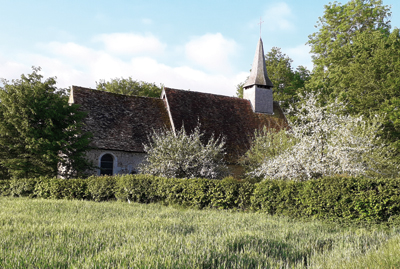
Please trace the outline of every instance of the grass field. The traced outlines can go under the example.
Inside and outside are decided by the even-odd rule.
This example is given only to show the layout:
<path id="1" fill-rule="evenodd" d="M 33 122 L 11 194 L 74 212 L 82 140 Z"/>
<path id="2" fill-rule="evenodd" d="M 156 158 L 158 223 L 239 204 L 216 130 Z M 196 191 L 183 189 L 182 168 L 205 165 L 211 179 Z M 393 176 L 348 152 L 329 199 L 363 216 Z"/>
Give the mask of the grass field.
<path id="1" fill-rule="evenodd" d="M 225 211 L 180 209 L 153 204 L 148 205 L 113 202 L 100 203 L 84 201 L 50 200 L 0 197 L 0 268 L 204 268 L 400 268 L 400 229 L 394 227 L 386 229 L 376 227 L 368 228 L 358 228 L 354 226 L 343 226 L 313 221 L 308 222 L 256 213 L 242 213 Z"/>

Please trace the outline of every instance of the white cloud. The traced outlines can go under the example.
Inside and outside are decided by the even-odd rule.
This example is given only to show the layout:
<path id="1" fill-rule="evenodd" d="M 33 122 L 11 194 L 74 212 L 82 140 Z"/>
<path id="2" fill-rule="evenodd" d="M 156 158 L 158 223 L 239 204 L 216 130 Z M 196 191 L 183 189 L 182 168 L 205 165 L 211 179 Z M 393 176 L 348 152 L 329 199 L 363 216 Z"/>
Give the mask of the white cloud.
<path id="1" fill-rule="evenodd" d="M 306 67 L 307 67 L 307 69 L 311 71 L 313 67 L 313 66 L 311 58 L 310 49 L 309 45 L 298 45 L 298 46 L 291 48 L 286 48 L 282 50 L 293 60 L 293 66 L 297 67 L 298 65 L 302 65 Z"/>
<path id="2" fill-rule="evenodd" d="M 99 41 L 103 43 L 107 52 L 113 53 L 119 55 L 126 55 L 131 56 L 145 53 L 149 54 L 159 54 L 163 53 L 166 47 L 166 44 L 162 43 L 158 38 L 151 34 L 147 34 L 143 35 L 130 33 L 114 33 L 110 34 L 104 34 L 97 36 L 92 40 Z"/>
<path id="3" fill-rule="evenodd" d="M 192 38 L 192 40 L 185 45 L 185 53 L 187 58 L 191 61 L 206 69 L 206 70 L 224 74 L 229 73 L 232 71 L 231 65 L 229 59 L 237 52 L 238 46 L 234 40 L 224 38 L 219 32 L 215 34 L 206 34 L 202 36 Z"/>
<path id="4" fill-rule="evenodd" d="M 263 18 L 262 18 L 264 22 L 262 26 L 264 27 L 262 28 L 267 30 L 267 31 L 290 30 L 294 29 L 295 27 L 291 20 L 294 16 L 288 4 L 281 2 L 282 3 L 277 3 L 268 7 L 264 14 Z"/>
<path id="5" fill-rule="evenodd" d="M 97 50 L 71 42 L 65 43 L 54 42 L 44 45 L 42 43 L 41 48 L 49 54 L 45 56 L 41 54 L 24 54 L 19 56 L 19 60 L 14 62 L 7 61 L 7 59 L 0 59 L 0 73 L 4 70 L 11 70 L 6 74 L 6 78 L 17 78 L 23 73 L 30 73 L 30 66 L 34 65 L 42 67 L 42 73 L 45 78 L 55 76 L 57 76 L 57 86 L 61 88 L 66 88 L 72 85 L 77 85 L 92 88 L 96 87 L 95 82 L 101 79 L 107 80 L 117 77 L 127 77 L 131 76 L 135 79 L 149 82 L 162 83 L 167 87 L 220 94 L 230 96 L 234 96 L 236 91 L 236 85 L 245 79 L 247 75 L 243 73 L 235 74 L 226 74 L 222 73 L 217 75 L 204 71 L 199 70 L 188 65 L 183 65 L 175 67 L 166 65 L 148 56 L 141 56 L 131 57 L 129 60 L 123 59 L 106 51 Z M 229 58 L 224 58 L 226 64 Z M 15 67 L 10 69 L 11 65 Z"/>
<path id="6" fill-rule="evenodd" d="M 21 74 L 30 72 L 31 68 L 30 66 L 27 66 L 19 62 L 9 60 L 5 58 L 0 56 L 0 78 L 5 79 L 10 81 L 13 79 L 19 79 Z M 0 84 L 1 86 L 1 81 Z"/>
<path id="7" fill-rule="evenodd" d="M 58 57 L 62 56 L 64 61 L 84 64 L 88 62 L 92 62 L 99 58 L 101 52 L 92 49 L 72 42 L 63 43 L 59 42 L 52 42 L 48 44 L 40 45 L 42 48 L 47 50 L 53 54 L 58 56 Z"/>

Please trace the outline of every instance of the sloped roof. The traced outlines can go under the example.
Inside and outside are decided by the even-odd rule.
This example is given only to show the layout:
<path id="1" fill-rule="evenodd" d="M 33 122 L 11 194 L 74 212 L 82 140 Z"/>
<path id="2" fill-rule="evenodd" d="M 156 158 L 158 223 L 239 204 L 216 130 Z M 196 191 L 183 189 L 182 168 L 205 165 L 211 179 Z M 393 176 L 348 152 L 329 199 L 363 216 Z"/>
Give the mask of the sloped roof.
<path id="1" fill-rule="evenodd" d="M 260 38 L 257 47 L 252 66 L 251 72 L 249 77 L 243 86 L 244 88 L 251 87 L 252 85 L 265 86 L 269 88 L 274 86 L 273 85 L 267 74 L 266 64 L 264 54 L 263 43 L 261 37 Z"/>
<path id="2" fill-rule="evenodd" d="M 79 109 L 88 113 L 85 122 L 84 131 L 90 131 L 93 135 L 91 146 L 102 149 L 127 151 L 136 152 L 143 152 L 143 143 L 147 143 L 148 134 L 154 130 L 171 127 L 169 117 L 162 99 L 154 98 L 122 95 L 75 86 L 72 86 L 70 97 L 70 103 L 74 103 L 80 105 Z"/>
<path id="3" fill-rule="evenodd" d="M 244 99 L 206 93 L 164 88 L 163 96 L 165 96 L 169 111 L 172 118 L 174 128 L 177 130 L 184 126 L 186 132 L 191 132 L 200 122 L 200 127 L 207 139 L 213 135 L 216 137 L 225 137 L 226 141 L 226 145 L 227 161 L 232 162 L 236 160 L 247 151 L 250 145 L 250 141 L 256 129 L 262 129 L 264 125 L 270 128 L 280 129 L 287 126 L 287 121 L 278 103 L 273 102 L 274 115 L 262 114 L 253 112 L 250 102 Z"/>

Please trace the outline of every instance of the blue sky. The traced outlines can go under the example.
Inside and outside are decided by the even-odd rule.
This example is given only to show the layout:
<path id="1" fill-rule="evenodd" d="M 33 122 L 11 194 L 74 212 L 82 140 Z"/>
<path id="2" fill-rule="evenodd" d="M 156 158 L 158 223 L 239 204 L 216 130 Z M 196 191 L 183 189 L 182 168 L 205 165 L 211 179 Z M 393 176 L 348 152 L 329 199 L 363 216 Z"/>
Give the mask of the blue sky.
<path id="1" fill-rule="evenodd" d="M 324 7 L 329 1 L 314 0 L 258 1 L 215 0 L 189 1 L 139 1 L 116 0 L 112 1 L 58 0 L 46 1 L 0 0 L 1 13 L 0 20 L 0 77 L 10 79 L 18 78 L 23 73 L 31 73 L 31 66 L 41 66 L 44 77 L 57 76 L 58 86 L 66 88 L 72 85 L 94 88 L 96 81 L 118 77 L 128 77 L 158 84 L 162 83 L 168 87 L 235 96 L 237 84 L 245 79 L 249 72 L 259 36 L 259 21 L 261 16 L 263 21 L 261 34 L 266 53 L 273 47 L 280 47 L 282 51 L 294 60 L 293 67 L 303 65 L 312 70 L 311 57 L 306 43 L 309 35 L 316 31 L 315 25 L 319 16 L 323 15 Z M 383 4 L 392 6 L 392 27 L 400 27 L 400 2 L 396 0 L 384 0 Z"/>

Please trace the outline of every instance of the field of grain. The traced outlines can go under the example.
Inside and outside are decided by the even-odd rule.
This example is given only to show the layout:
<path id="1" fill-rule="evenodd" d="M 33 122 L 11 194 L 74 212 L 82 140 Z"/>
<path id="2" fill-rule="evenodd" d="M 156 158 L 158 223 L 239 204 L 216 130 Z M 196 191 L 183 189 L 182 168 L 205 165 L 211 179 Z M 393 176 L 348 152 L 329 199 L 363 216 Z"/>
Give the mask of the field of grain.
<path id="1" fill-rule="evenodd" d="M 400 229 L 396 227 L 383 228 L 377 227 L 363 228 L 324 223 L 316 221 L 299 221 L 284 217 L 270 216 L 260 213 L 247 213 L 226 211 L 181 209 L 154 204 L 147 205 L 134 203 L 110 202 L 99 203 L 84 201 L 52 200 L 0 197 L 0 268 L 367 268 L 400 268 Z"/>

